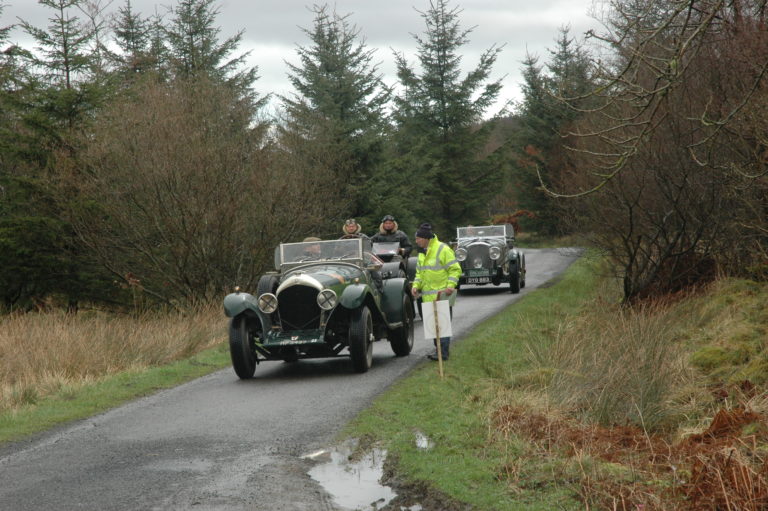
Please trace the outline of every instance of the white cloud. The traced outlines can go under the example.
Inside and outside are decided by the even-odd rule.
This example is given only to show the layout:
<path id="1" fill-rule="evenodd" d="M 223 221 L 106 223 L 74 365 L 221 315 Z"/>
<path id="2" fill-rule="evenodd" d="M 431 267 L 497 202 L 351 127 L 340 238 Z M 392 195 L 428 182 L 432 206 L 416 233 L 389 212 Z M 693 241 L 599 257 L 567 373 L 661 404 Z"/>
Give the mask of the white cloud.
<path id="1" fill-rule="evenodd" d="M 571 35 L 579 39 L 588 28 L 597 28 L 597 23 L 587 15 L 593 0 L 466 0 L 448 4 L 462 9 L 459 19 L 463 28 L 472 28 L 469 44 L 463 47 L 463 64 L 467 71 L 475 67 L 482 52 L 495 45 L 504 47 L 495 65 L 493 79 L 505 78 L 502 102 L 520 97 L 521 67 L 527 52 L 540 57 L 540 63 L 548 59 L 547 48 L 553 48 L 560 26 L 571 25 Z M 309 40 L 300 27 L 311 28 L 314 13 L 306 6 L 323 2 L 291 0 L 221 0 L 217 5 L 219 12 L 217 21 L 223 39 L 243 30 L 242 52 L 250 50 L 249 65 L 258 66 L 260 78 L 255 87 L 262 93 L 287 94 L 290 90 L 285 59 L 294 63 L 297 45 L 309 45 Z M 348 23 L 357 27 L 368 48 L 376 49 L 373 62 L 378 63 L 387 83 L 393 84 L 396 80 L 393 50 L 400 52 L 414 65 L 416 61 L 416 45 L 412 34 L 422 35 L 426 26 L 419 12 L 429 9 L 429 0 L 336 0 L 328 2 L 340 15 L 349 14 Z M 50 10 L 29 0 L 6 0 L 7 4 L 0 20 L 0 27 L 15 23 L 18 16 L 41 28 L 47 27 Z M 133 10 L 147 16 L 156 12 L 165 13 L 176 0 L 130 0 Z M 113 13 L 126 4 L 124 0 L 101 0 Z M 17 30 L 12 33 L 13 41 L 29 47 L 32 41 Z"/>

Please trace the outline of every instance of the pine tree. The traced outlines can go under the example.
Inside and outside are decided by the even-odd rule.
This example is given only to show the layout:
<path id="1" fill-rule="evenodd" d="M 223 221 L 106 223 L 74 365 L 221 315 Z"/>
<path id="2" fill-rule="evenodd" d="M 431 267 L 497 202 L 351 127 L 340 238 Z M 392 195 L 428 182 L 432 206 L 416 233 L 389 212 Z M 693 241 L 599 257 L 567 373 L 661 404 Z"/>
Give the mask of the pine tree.
<path id="1" fill-rule="evenodd" d="M 445 231 L 461 223 L 481 221 L 486 215 L 485 207 L 493 194 L 500 168 L 493 157 L 482 157 L 481 153 L 490 137 L 491 123 L 484 122 L 483 116 L 496 100 L 501 89 L 500 80 L 489 81 L 490 74 L 501 48 L 494 46 L 482 53 L 478 66 L 462 77 L 460 48 L 468 42 L 471 30 L 462 30 L 459 21 L 460 8 L 449 8 L 447 0 L 433 0 L 427 13 L 421 13 L 426 25 L 425 37 L 414 36 L 418 44 L 418 56 L 421 72 L 414 70 L 403 55 L 396 54 L 397 70 L 402 92 L 395 100 L 396 106 L 395 118 L 398 124 L 398 150 L 401 158 L 407 156 L 412 166 L 412 180 L 423 193 L 423 197 L 416 197 L 422 208 L 420 215 Z"/>
<path id="2" fill-rule="evenodd" d="M 186 79 L 201 74 L 213 80 L 228 84 L 243 94 L 252 95 L 251 87 L 257 79 L 257 68 L 253 67 L 241 69 L 244 65 L 249 52 L 230 59 L 231 54 L 236 51 L 242 39 L 242 31 L 220 43 L 219 38 L 220 28 L 214 25 L 218 11 L 213 5 L 215 0 L 179 0 L 175 8 L 171 11 L 173 15 L 169 25 L 165 29 L 172 77 Z"/>
<path id="3" fill-rule="evenodd" d="M 11 206 L 10 213 L 2 220 L 3 268 L 11 269 L 14 275 L 4 275 L 6 283 L 16 290 L 4 298 L 7 304 L 56 293 L 66 297 L 70 308 L 76 308 L 78 300 L 89 294 L 95 281 L 104 282 L 93 268 L 66 219 L 67 202 L 73 199 L 72 190 L 62 186 L 62 180 L 81 171 L 76 162 L 78 149 L 74 141 L 80 132 L 84 131 L 109 89 L 103 82 L 104 77 L 99 66 L 94 66 L 93 29 L 84 28 L 76 14 L 82 11 L 84 0 L 38 0 L 52 11 L 47 29 L 35 27 L 26 21 L 20 23 L 23 30 L 33 37 L 37 45 L 36 52 L 20 51 L 29 73 L 20 73 L 23 79 L 17 82 L 9 103 L 15 114 L 13 127 L 1 137 L 13 151 L 11 172 L 6 176 L 11 195 L 25 207 Z"/>
<path id="4" fill-rule="evenodd" d="M 523 99 L 519 111 L 520 127 L 507 144 L 513 154 L 513 181 L 518 184 L 517 196 L 520 208 L 533 213 L 535 217 L 527 223 L 529 228 L 545 235 L 552 235 L 562 232 L 565 228 L 559 216 L 558 203 L 545 190 L 568 163 L 565 134 L 570 126 L 579 116 L 579 108 L 585 107 L 583 96 L 591 89 L 593 82 L 589 73 L 588 54 L 569 36 L 569 28 L 565 27 L 560 29 L 555 50 L 550 50 L 551 59 L 543 69 L 538 63 L 538 57 L 528 55 L 523 64 Z"/>
<path id="5" fill-rule="evenodd" d="M 348 16 L 340 16 L 325 5 L 312 8 L 315 15 L 312 30 L 304 30 L 312 42 L 311 46 L 298 48 L 299 65 L 288 64 L 290 70 L 289 79 L 297 92 L 291 97 L 282 98 L 287 117 L 286 129 L 298 132 L 309 138 L 320 131 L 325 139 L 329 131 L 340 159 L 346 162 L 339 177 L 346 187 L 346 195 L 351 201 L 349 215 L 370 220 L 379 214 L 371 209 L 367 184 L 380 170 L 384 145 L 384 137 L 387 126 L 385 109 L 391 93 L 382 81 L 376 65 L 372 64 L 373 51 L 366 48 L 364 41 L 360 41 L 358 29 L 348 23 Z"/>
<path id="6" fill-rule="evenodd" d="M 15 61 L 14 57 L 15 51 L 13 46 L 7 47 L 10 32 L 13 26 L 8 26 L 4 27 L 0 27 L 0 94 L 6 92 L 9 86 L 13 81 L 15 73 Z M 0 17 L 6 6 L 4 0 L 0 0 Z M 0 117 L 2 117 L 3 113 L 0 113 Z"/>
<path id="7" fill-rule="evenodd" d="M 47 82 L 55 86 L 70 90 L 75 88 L 76 84 L 91 68 L 91 57 L 87 52 L 93 33 L 81 28 L 79 18 L 70 14 L 83 0 L 38 0 L 39 3 L 52 9 L 54 13 L 47 30 L 36 27 L 25 21 L 21 22 L 22 29 L 35 39 L 40 56 L 30 53 L 29 58 L 41 71 Z"/>
<path id="8" fill-rule="evenodd" d="M 153 59 L 150 52 L 151 44 L 152 27 L 149 21 L 134 11 L 130 0 L 126 0 L 125 5 L 119 8 L 114 29 L 114 39 L 121 53 L 115 57 L 122 72 L 130 81 L 133 77 L 144 73 L 153 66 Z"/>

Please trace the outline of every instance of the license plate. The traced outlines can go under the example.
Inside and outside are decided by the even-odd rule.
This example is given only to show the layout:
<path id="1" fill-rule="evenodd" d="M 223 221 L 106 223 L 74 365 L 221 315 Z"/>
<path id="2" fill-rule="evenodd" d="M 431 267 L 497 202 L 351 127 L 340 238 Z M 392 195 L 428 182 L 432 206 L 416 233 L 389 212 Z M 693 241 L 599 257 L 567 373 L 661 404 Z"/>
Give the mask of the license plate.
<path id="1" fill-rule="evenodd" d="M 468 276 L 473 277 L 487 277 L 488 275 L 488 270 L 484 269 L 470 269 L 468 273 Z"/>
<path id="2" fill-rule="evenodd" d="M 467 284 L 474 284 L 489 283 L 490 281 L 490 277 L 469 277 L 465 280 Z"/>

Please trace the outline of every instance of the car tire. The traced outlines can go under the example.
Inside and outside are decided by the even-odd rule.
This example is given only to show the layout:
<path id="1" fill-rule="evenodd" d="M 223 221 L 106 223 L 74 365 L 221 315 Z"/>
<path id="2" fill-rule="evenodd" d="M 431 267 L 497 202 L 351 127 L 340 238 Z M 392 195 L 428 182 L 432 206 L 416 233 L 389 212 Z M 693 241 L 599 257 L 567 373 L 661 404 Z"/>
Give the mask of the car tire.
<path id="1" fill-rule="evenodd" d="M 520 272 L 519 268 L 515 268 L 515 269 L 511 271 L 509 276 L 510 280 L 510 293 L 516 294 L 520 292 L 521 286 L 521 280 Z"/>
<path id="2" fill-rule="evenodd" d="M 368 371 L 372 364 L 373 349 L 372 334 L 373 328 L 371 315 L 367 306 L 364 305 L 352 313 L 352 318 L 349 331 L 349 350 L 353 368 L 355 372 L 364 373 Z"/>
<path id="3" fill-rule="evenodd" d="M 526 274 L 525 267 L 526 269 L 525 262 L 525 257 L 523 254 L 521 257 L 521 269 L 522 267 L 521 275 L 521 279 L 520 288 L 524 288 L 526 283 L 525 278 Z"/>
<path id="4" fill-rule="evenodd" d="M 394 354 L 399 357 L 409 355 L 413 347 L 414 339 L 414 315 L 412 301 L 409 295 L 404 294 L 403 299 L 403 322 L 402 326 L 395 328 L 388 333 L 389 340 Z"/>
<path id="5" fill-rule="evenodd" d="M 230 354 L 234 370 L 238 377 L 242 379 L 249 379 L 253 377 L 257 363 L 257 356 L 255 350 L 255 341 L 248 325 L 248 321 L 245 315 L 241 314 L 230 320 L 229 337 Z"/>

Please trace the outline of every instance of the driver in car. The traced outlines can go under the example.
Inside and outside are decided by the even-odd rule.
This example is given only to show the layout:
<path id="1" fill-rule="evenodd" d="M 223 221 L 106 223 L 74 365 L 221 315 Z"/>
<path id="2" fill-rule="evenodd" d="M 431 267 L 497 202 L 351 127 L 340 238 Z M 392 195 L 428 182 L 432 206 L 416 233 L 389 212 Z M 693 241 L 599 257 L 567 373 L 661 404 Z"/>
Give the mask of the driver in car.
<path id="1" fill-rule="evenodd" d="M 303 246 L 303 251 L 302 260 L 316 260 L 320 259 L 321 255 L 321 247 L 319 243 L 315 243 Z M 303 240 L 303 242 L 318 242 L 322 240 L 317 237 L 308 237 Z"/>

